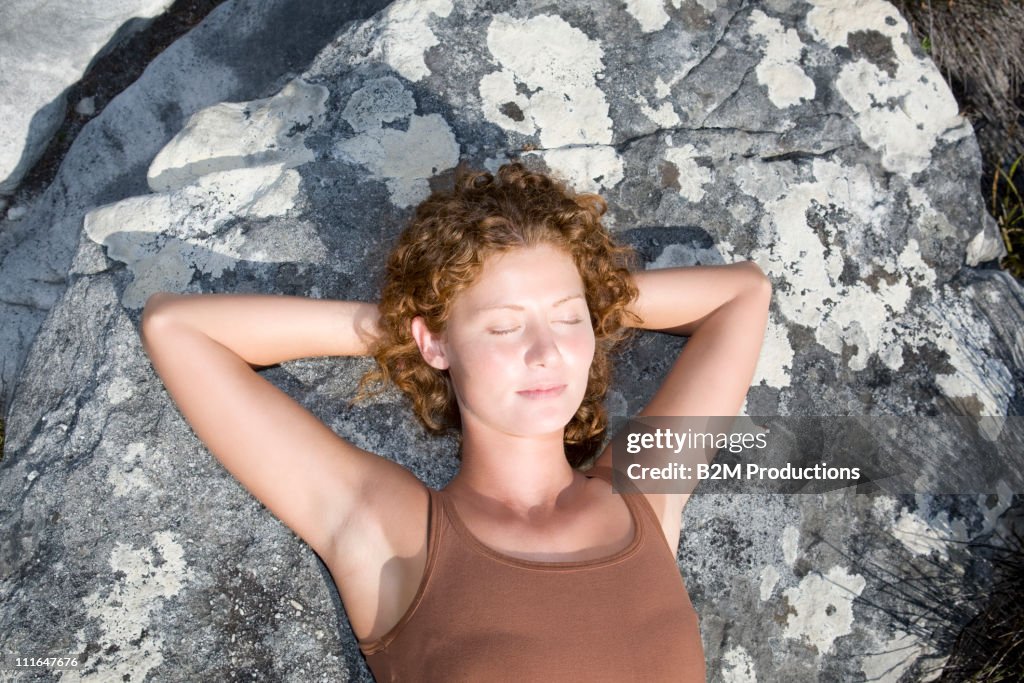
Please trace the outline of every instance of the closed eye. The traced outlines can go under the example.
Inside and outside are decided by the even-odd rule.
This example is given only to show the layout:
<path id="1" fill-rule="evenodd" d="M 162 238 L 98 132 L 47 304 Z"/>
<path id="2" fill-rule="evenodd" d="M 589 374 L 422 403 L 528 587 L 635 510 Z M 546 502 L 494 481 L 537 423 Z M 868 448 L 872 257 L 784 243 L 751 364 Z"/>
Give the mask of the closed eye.
<path id="1" fill-rule="evenodd" d="M 497 335 L 506 335 L 514 332 L 518 330 L 520 326 L 515 326 L 515 327 L 503 329 L 495 329 L 489 330 L 490 334 Z M 560 323 L 572 325 L 583 323 L 583 318 L 573 318 L 575 319 L 570 319 L 555 321 Z"/>

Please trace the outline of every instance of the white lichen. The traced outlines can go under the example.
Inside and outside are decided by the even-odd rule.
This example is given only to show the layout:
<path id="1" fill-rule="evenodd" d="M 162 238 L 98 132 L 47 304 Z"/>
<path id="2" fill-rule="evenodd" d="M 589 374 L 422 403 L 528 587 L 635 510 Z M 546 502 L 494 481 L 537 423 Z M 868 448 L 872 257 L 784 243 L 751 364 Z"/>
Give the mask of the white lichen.
<path id="1" fill-rule="evenodd" d="M 506 129 L 526 134 L 538 133 L 542 147 L 549 148 L 571 145 L 609 144 L 612 139 L 612 126 L 607 98 L 597 85 L 597 76 L 604 71 L 603 51 L 599 43 L 558 16 L 542 14 L 524 20 L 500 13 L 492 19 L 487 31 L 487 46 L 501 70 L 483 75 L 479 88 L 484 118 Z M 523 85 L 529 94 L 519 93 L 517 85 Z"/>
<path id="2" fill-rule="evenodd" d="M 836 639 L 852 632 L 853 619 L 852 602 L 864 589 L 866 582 L 862 576 L 849 573 L 844 567 L 834 566 L 826 574 L 812 573 L 805 576 L 798 587 L 787 589 L 784 594 L 795 613 L 789 613 L 783 637 L 806 641 L 817 649 L 820 656 L 828 653 Z"/>
<path id="3" fill-rule="evenodd" d="M 662 79 L 660 75 L 655 78 L 655 90 L 656 96 L 663 99 L 669 97 L 672 88 L 681 76 L 677 76 L 675 81 L 671 79 L 667 82 Z"/>
<path id="4" fill-rule="evenodd" d="M 405 0 L 393 3 L 384 10 L 380 33 L 367 60 L 381 59 L 409 81 L 416 82 L 431 74 L 424 57 L 427 50 L 440 43 L 430 27 L 430 15 L 445 18 L 449 16 L 453 8 L 452 0 Z"/>
<path id="5" fill-rule="evenodd" d="M 107 400 L 110 405 L 118 405 L 131 398 L 134 394 L 134 383 L 124 376 L 117 376 L 106 386 L 106 396 Z"/>
<path id="6" fill-rule="evenodd" d="M 458 164 L 460 148 L 451 128 L 440 114 L 415 115 L 415 99 L 399 80 L 390 76 L 370 81 L 351 95 L 343 111 L 343 118 L 358 132 L 355 136 L 339 141 L 335 147 L 335 154 L 343 159 L 366 167 L 373 176 L 384 181 L 389 190 L 391 200 L 396 206 L 404 208 L 418 204 L 430 194 L 428 179 Z M 405 122 L 405 130 L 384 126 L 394 122 Z"/>
<path id="7" fill-rule="evenodd" d="M 908 177 L 926 168 L 931 160 L 933 149 L 940 140 L 957 140 L 971 133 L 970 125 L 959 113 L 959 108 L 950 90 L 930 59 L 915 56 L 903 36 L 910 32 L 905 21 L 893 5 L 883 0 L 810 0 L 813 7 L 807 15 L 807 25 L 816 38 L 831 48 L 848 47 L 850 33 L 875 32 L 890 41 L 895 68 L 892 75 L 863 57 L 843 66 L 836 80 L 837 90 L 854 112 L 853 118 L 865 143 L 880 153 L 883 168 Z"/>
<path id="8" fill-rule="evenodd" d="M 639 24 L 642 32 L 647 33 L 659 30 L 665 27 L 671 19 L 665 9 L 664 0 L 625 0 L 625 9 Z"/>
<path id="9" fill-rule="evenodd" d="M 751 257 L 780 284 L 772 295 L 784 319 L 812 330 L 816 341 L 834 354 L 849 354 L 848 367 L 853 370 L 864 370 L 873 354 L 894 372 L 904 367 L 904 350 L 933 345 L 946 354 L 954 372 L 936 374 L 937 386 L 968 415 L 1004 415 L 1015 391 L 1010 368 L 988 351 L 991 344 L 991 328 L 978 314 L 971 290 L 957 291 L 938 283 L 936 273 L 924 260 L 919 242 L 911 236 L 897 253 L 874 255 L 872 260 L 857 257 L 874 254 L 870 242 L 887 239 L 884 216 L 893 209 L 893 198 L 878 190 L 865 166 L 848 166 L 815 158 L 811 180 L 798 178 L 795 166 L 750 162 L 738 167 L 733 175 L 741 190 L 763 203 L 764 211 L 758 241 L 768 246 L 753 249 Z M 910 187 L 907 198 L 922 223 L 938 238 L 954 230 L 946 218 L 934 209 L 923 192 Z M 846 225 L 840 234 L 833 221 L 823 219 L 812 229 L 807 214 L 831 212 L 841 215 Z M 853 278 L 843 277 L 848 258 L 858 265 Z M 921 306 L 910 305 L 915 289 L 927 294 Z"/>
<path id="10" fill-rule="evenodd" d="M 138 196 L 95 209 L 86 214 L 83 229 L 88 237 L 107 248 L 108 257 L 125 263 L 135 276 L 122 295 L 122 304 L 129 308 L 141 308 L 150 294 L 160 290 L 181 291 L 186 289 L 197 270 L 217 276 L 240 261 L 300 261 L 325 259 L 326 250 L 313 227 L 302 223 L 287 227 L 269 227 L 254 234 L 244 235 L 240 225 L 222 231 L 225 225 L 240 218 L 265 218 L 285 215 L 294 207 L 299 195 L 300 178 L 296 170 L 285 170 L 281 164 L 208 173 L 192 184 L 166 193 Z M 273 245 L 273 252 L 260 248 L 261 242 Z M 289 234 L 274 237 L 277 231 Z"/>
<path id="11" fill-rule="evenodd" d="M 762 384 L 770 387 L 781 388 L 791 386 L 791 374 L 795 355 L 795 351 L 790 343 L 786 326 L 777 322 L 772 314 L 769 318 L 762 347 L 751 383 L 752 387 Z"/>
<path id="12" fill-rule="evenodd" d="M 752 658 L 743 646 L 735 646 L 724 653 L 722 657 L 722 667 L 721 674 L 723 683 L 757 683 L 756 668 Z"/>
<path id="13" fill-rule="evenodd" d="M 681 119 L 675 109 L 672 102 L 662 102 L 655 107 L 639 92 L 630 96 L 630 100 L 638 104 L 642 113 L 660 128 L 671 128 L 677 126 L 681 123 Z M 659 95 L 663 98 L 668 95 Z M 659 77 L 658 81 L 664 83 Z"/>
<path id="14" fill-rule="evenodd" d="M 667 147 L 665 153 L 665 159 L 674 165 L 678 172 L 679 195 L 690 202 L 696 203 L 702 200 L 706 193 L 705 186 L 714 182 L 714 175 L 710 168 L 703 166 L 698 163 L 699 154 L 693 144 L 686 144 L 679 147 Z"/>
<path id="15" fill-rule="evenodd" d="M 151 164 L 146 177 L 151 189 L 158 192 L 174 190 L 196 182 L 202 176 L 217 172 L 259 166 L 273 166 L 283 169 L 293 168 L 313 160 L 313 152 L 305 144 L 305 139 L 325 118 L 328 89 L 295 78 L 273 97 L 240 103 L 223 102 L 199 111 L 190 117 L 183 129 L 161 149 Z"/>
<path id="16" fill-rule="evenodd" d="M 873 285 L 862 279 L 847 284 L 840 280 L 845 264 L 844 255 L 856 256 L 864 237 L 849 229 L 842 236 L 846 243 L 841 245 L 838 231 L 826 220 L 814 231 L 807 222 L 808 210 L 841 210 L 858 219 L 860 224 L 875 230 L 880 223 L 879 208 L 880 200 L 867 171 L 863 166 L 848 167 L 818 158 L 813 163 L 814 180 L 800 181 L 790 175 L 793 169 L 780 169 L 772 165 L 752 163 L 738 168 L 735 175 L 741 189 L 763 202 L 765 210 L 762 227 L 768 247 L 753 250 L 752 259 L 788 286 L 777 288 L 773 296 L 786 320 L 812 328 L 818 342 L 834 353 L 841 353 L 846 346 L 856 346 L 857 351 L 850 360 L 851 369 L 863 369 L 872 353 L 878 354 L 894 370 L 902 365 L 903 328 L 893 319 L 906 309 L 912 286 L 927 286 L 934 281 L 934 273 L 920 259 L 916 242 L 910 241 L 894 263 L 879 263 L 875 266 L 886 274 Z"/>
<path id="17" fill-rule="evenodd" d="M 274 97 L 242 103 L 223 103 L 198 111 L 154 159 L 148 173 L 150 185 L 159 193 L 133 197 L 89 211 L 84 220 L 84 232 L 93 240 L 107 248 L 107 255 L 126 264 L 135 276 L 122 295 L 123 306 L 140 309 L 149 295 L 158 290 L 185 291 L 197 271 L 217 276 L 240 261 L 303 261 L 323 259 L 326 252 L 313 226 L 301 222 L 288 227 L 262 226 L 243 236 L 241 225 L 225 231 L 224 225 L 246 218 L 258 219 L 284 216 L 295 208 L 300 194 L 300 176 L 293 168 L 313 160 L 313 152 L 305 144 L 306 137 L 322 123 L 326 110 L 327 89 L 295 78 Z M 114 400 L 121 389 L 112 386 Z"/>
<path id="18" fill-rule="evenodd" d="M 814 98 L 816 90 L 814 82 L 809 78 L 800 66 L 800 59 L 804 45 L 795 29 L 786 29 L 778 19 L 770 17 L 760 10 L 756 10 L 751 13 L 751 34 L 765 40 L 764 54 L 755 71 L 759 82 L 767 87 L 769 99 L 777 108 L 785 108 Z"/>
<path id="19" fill-rule="evenodd" d="M 540 155 L 555 176 L 565 181 L 578 192 L 600 192 L 614 187 L 625 177 L 624 160 L 612 146 L 587 146 L 585 147 L 571 147 L 552 149 L 534 153 Z M 610 225 L 606 219 L 606 225 Z"/>
<path id="20" fill-rule="evenodd" d="M 82 681 L 141 680 L 163 663 L 163 639 L 152 625 L 152 614 L 160 610 L 165 600 L 178 596 L 184 585 L 194 577 L 184 559 L 184 550 L 171 532 L 163 531 L 154 534 L 152 547 L 137 549 L 128 544 L 117 543 L 109 556 L 110 574 L 99 588 L 83 599 L 85 615 L 98 622 L 100 635 L 97 640 L 88 641 L 85 628 L 78 630 L 73 651 L 83 653 L 88 645 L 95 653 L 95 673 L 85 674 L 75 669 L 60 671 L 62 681 Z"/>
<path id="21" fill-rule="evenodd" d="M 108 471 L 106 479 L 111 486 L 115 497 L 122 497 L 141 492 L 151 490 L 153 486 L 142 465 L 146 452 L 146 444 L 141 442 L 131 442 L 124 449 L 124 453 L 120 459 L 120 463 L 113 464 Z"/>
<path id="22" fill-rule="evenodd" d="M 413 95 L 398 78 L 388 76 L 368 81 L 350 95 L 341 113 L 342 118 L 358 133 L 365 133 L 381 129 L 383 124 L 407 120 L 415 112 L 416 104 Z"/>
<path id="23" fill-rule="evenodd" d="M 951 517 L 948 510 L 933 510 L 934 500 L 931 496 L 918 494 L 915 499 L 919 510 L 913 511 L 903 506 L 892 521 L 892 534 L 909 551 L 916 555 L 927 556 L 934 552 L 944 560 L 948 560 L 950 544 L 959 545 L 969 540 L 969 533 L 965 521 L 958 517 Z"/>
<path id="24" fill-rule="evenodd" d="M 481 78 L 478 88 L 481 99 L 482 113 L 486 119 L 506 129 L 526 135 L 532 135 L 536 130 L 537 124 L 534 120 L 529 96 L 518 91 L 514 73 L 506 69 L 486 74 Z"/>

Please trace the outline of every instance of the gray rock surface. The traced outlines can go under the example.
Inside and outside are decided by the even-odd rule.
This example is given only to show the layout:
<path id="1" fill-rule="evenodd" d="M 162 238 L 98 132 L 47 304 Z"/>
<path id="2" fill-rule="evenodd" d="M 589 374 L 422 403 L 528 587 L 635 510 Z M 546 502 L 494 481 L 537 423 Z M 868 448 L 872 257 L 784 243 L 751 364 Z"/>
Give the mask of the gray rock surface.
<path id="1" fill-rule="evenodd" d="M 0 5 L 0 118 L 5 124 L 4 134 L 0 138 L 0 193 L 10 193 L 42 152 L 64 116 L 66 109 L 64 91 L 81 78 L 92 61 L 112 45 L 165 11 L 173 0 L 89 0 L 73 2 L 39 2 L 35 0 L 8 0 Z"/>
<path id="2" fill-rule="evenodd" d="M 229 84 L 237 73 L 195 47 L 229 40 L 238 27 L 270 26 L 266 16 L 243 23 L 245 3 L 225 5 L 166 55 L 167 70 L 153 69 L 93 122 L 33 218 L 70 255 L 69 287 L 23 290 L 34 310 L 51 309 L 22 368 L 9 413 L 7 453 L 0 472 L 0 651 L 85 652 L 86 666 L 63 680 L 143 679 L 370 680 L 328 576 L 314 555 L 222 469 L 191 433 L 154 375 L 137 339 L 138 310 L 151 292 L 267 292 L 372 300 L 387 245 L 438 175 L 449 178 L 460 160 L 494 169 L 512 156 L 607 197 L 609 227 L 639 248 L 649 267 L 755 259 L 771 277 L 776 289 L 764 351 L 744 410 L 749 415 L 916 415 L 1021 416 L 1023 383 L 1022 288 L 1004 273 L 975 267 L 998 252 L 998 237 L 976 189 L 981 165 L 973 135 L 937 71 L 908 41 L 905 22 L 882 0 L 749 3 L 719 0 L 548 5 L 464 0 L 397 1 L 369 20 L 344 26 L 297 79 L 267 79 L 240 105 L 230 96 L 167 94 L 195 80 L 187 55 Z M 927 621 L 932 601 L 956 598 L 957 586 L 984 585 L 987 570 L 966 542 L 991 537 L 1019 494 L 1004 480 L 989 496 L 858 495 L 846 490 L 815 496 L 694 496 L 687 507 L 678 559 L 701 622 L 711 680 L 920 680 L 943 661 L 953 624 Z M 367 359 L 316 359 L 261 371 L 347 439 L 403 463 L 433 487 L 455 473 L 450 440 L 428 440 L 394 394 L 355 408 L 346 404 Z M 646 335 L 626 356 L 608 405 L 618 417 L 639 411 L 681 345 L 677 340 Z M 936 463 L 970 467 L 971 453 L 936 453 Z M 55 284 L 64 280 L 60 259 L 39 260 L 27 283 L 49 262 Z M 924 594 L 895 591 L 909 576 L 933 588 Z M 9 251 L 3 266 L 23 264 L 32 251 Z"/>
<path id="3" fill-rule="evenodd" d="M 86 125 L 67 154 L 50 188 L 31 205 L 12 207 L 21 213 L 16 220 L 0 219 L 0 321 L 0 403 L 9 413 L 17 376 L 31 344 L 50 309 L 66 289 L 71 262 L 78 248 L 84 214 L 96 206 L 147 191 L 145 172 L 154 157 L 196 111 L 223 101 L 240 101 L 272 95 L 303 68 L 349 19 L 368 16 L 385 4 L 384 0 L 343 3 L 324 1 L 300 3 L 276 0 L 264 3 L 230 2 L 218 7 L 204 23 L 157 57 L 140 80 L 111 102 L 97 118 Z M 91 246 L 81 257 L 104 263 L 103 251 Z"/>

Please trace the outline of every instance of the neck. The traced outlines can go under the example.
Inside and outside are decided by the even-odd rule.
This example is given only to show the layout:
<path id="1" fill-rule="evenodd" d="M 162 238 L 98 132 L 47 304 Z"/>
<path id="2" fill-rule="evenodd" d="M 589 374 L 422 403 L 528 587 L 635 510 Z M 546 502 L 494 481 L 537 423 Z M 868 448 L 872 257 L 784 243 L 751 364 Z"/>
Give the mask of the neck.
<path id="1" fill-rule="evenodd" d="M 449 486 L 483 503 L 499 504 L 506 508 L 525 515 L 546 513 L 568 503 L 585 477 L 571 467 L 565 457 L 562 432 L 538 436 L 520 437 L 503 434 L 489 434 L 485 437 L 478 436 L 471 430 L 463 432 L 461 469 Z"/>

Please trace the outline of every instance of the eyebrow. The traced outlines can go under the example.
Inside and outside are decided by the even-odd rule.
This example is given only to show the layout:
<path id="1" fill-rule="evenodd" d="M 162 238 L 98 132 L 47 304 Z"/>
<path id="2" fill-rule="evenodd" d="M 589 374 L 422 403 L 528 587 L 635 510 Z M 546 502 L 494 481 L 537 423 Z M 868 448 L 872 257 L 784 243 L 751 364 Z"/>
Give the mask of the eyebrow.
<path id="1" fill-rule="evenodd" d="M 510 309 L 520 311 L 525 310 L 524 307 L 516 304 L 496 304 L 494 305 L 484 306 L 479 308 L 478 311 L 482 311 L 498 309 Z M 568 301 L 575 299 L 580 299 L 584 298 L 584 294 L 574 294 L 562 298 L 552 304 L 552 307 L 556 307 Z"/>

